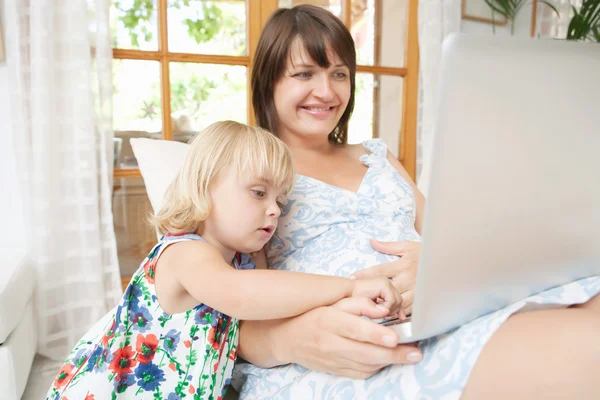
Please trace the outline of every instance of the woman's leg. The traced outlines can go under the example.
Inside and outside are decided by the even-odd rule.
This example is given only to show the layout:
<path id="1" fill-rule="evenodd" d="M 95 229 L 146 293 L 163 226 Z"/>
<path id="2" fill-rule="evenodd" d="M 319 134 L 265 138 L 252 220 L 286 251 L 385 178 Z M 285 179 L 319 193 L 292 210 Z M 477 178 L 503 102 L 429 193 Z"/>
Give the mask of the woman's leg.
<path id="1" fill-rule="evenodd" d="M 472 372 L 462 396 L 462 400 L 479 399 L 600 399 L 600 294 L 585 304 L 565 309 L 533 311 L 513 315 L 498 330 L 484 347 Z"/>

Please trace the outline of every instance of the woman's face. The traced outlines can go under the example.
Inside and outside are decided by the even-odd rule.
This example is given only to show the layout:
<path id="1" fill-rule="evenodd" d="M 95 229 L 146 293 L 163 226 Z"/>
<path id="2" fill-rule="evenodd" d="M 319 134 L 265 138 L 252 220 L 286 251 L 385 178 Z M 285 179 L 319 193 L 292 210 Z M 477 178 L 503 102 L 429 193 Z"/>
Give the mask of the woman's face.
<path id="1" fill-rule="evenodd" d="M 306 52 L 302 43 L 299 39 L 295 39 L 290 49 L 290 54 L 284 74 L 274 87 L 274 101 L 279 123 L 277 135 L 285 141 L 293 137 L 301 137 L 305 140 L 307 136 L 325 138 L 333 131 L 344 112 L 349 102 L 351 86 L 349 69 L 331 49 L 327 51 L 330 64 L 329 68 L 323 68 L 317 65 Z"/>

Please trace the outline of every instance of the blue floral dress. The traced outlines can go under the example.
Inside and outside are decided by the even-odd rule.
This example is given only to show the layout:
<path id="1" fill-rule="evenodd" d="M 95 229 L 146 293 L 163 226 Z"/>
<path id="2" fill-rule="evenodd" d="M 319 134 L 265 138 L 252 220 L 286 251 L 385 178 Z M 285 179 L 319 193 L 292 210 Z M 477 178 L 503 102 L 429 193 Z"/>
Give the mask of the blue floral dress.
<path id="1" fill-rule="evenodd" d="M 172 243 L 189 240 L 203 240 L 200 236 L 192 234 L 179 235 L 165 235 L 153 249 L 133 276 L 119 304 L 95 325 L 77 344 L 60 370 L 47 394 L 46 399 L 82 400 L 127 399 L 221 399 L 229 385 L 237 352 L 239 321 L 201 303 L 185 313 L 170 315 L 163 311 L 157 299 L 154 283 L 156 263 L 163 250 Z M 251 269 L 255 266 L 247 255 L 238 255 L 233 263 L 237 269 Z M 227 295 L 224 286 L 223 295 Z"/>
<path id="2" fill-rule="evenodd" d="M 409 185 L 386 159 L 387 149 L 382 141 L 375 139 L 362 143 L 369 153 L 360 158 L 368 168 L 357 194 L 302 175 L 297 175 L 297 182 L 280 219 L 279 227 L 271 243 L 267 256 L 271 268 L 331 275 L 345 276 L 370 266 L 391 261 L 398 257 L 378 253 L 368 244 L 371 238 L 387 241 L 419 241 L 420 237 L 414 228 L 416 209 L 414 195 Z M 459 399 L 471 371 L 481 350 L 491 336 L 511 314 L 534 308 L 565 306 L 585 302 L 600 292 L 600 277 L 592 277 L 546 291 L 464 325 L 454 331 L 420 342 L 425 358 L 417 365 L 391 365 L 367 380 L 353 379 L 312 371 L 295 364 L 268 369 L 262 369 L 250 364 L 238 364 L 234 376 L 234 384 L 243 400 L 268 399 Z"/>

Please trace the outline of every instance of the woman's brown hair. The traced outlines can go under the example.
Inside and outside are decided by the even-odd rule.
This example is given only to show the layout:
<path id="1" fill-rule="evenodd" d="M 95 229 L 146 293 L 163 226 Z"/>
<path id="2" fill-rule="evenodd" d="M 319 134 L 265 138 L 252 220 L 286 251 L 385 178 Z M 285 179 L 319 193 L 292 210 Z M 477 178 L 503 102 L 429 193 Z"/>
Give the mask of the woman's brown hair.
<path id="1" fill-rule="evenodd" d="M 356 53 L 353 39 L 349 31 L 340 20 L 327 10 L 316 6 L 308 5 L 299 5 L 289 9 L 282 8 L 274 12 L 267 22 L 260 37 L 254 59 L 251 81 L 252 99 L 257 125 L 275 134 L 278 132 L 278 120 L 274 100 L 274 87 L 284 74 L 290 53 L 290 48 L 295 38 L 299 38 L 303 44 L 307 53 L 317 65 L 323 68 L 328 68 L 331 63 L 327 55 L 328 47 L 334 51 L 350 71 L 351 92 L 348 104 L 342 116 L 334 129 L 329 135 L 329 141 L 338 144 L 347 144 L 348 124 L 354 105 L 355 78 L 356 68 Z"/>

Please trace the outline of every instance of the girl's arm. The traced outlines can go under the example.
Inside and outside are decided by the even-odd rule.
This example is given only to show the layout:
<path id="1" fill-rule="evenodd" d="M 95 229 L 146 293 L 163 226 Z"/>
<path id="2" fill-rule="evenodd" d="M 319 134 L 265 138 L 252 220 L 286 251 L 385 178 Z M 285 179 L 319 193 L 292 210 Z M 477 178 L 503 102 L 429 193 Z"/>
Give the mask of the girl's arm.
<path id="1" fill-rule="evenodd" d="M 374 299 L 383 298 L 382 306 L 388 310 L 395 311 L 402 301 L 400 294 L 386 278 L 371 280 L 353 280 L 345 278 L 284 271 L 264 270 L 237 270 L 225 262 L 220 252 L 213 246 L 207 243 L 198 241 L 184 241 L 169 246 L 171 254 L 168 260 L 177 260 L 166 266 L 174 273 L 177 280 L 192 297 L 198 301 L 233 317 L 246 320 L 283 318 L 298 315 L 320 306 L 330 305 L 345 297 L 356 296 L 364 296 Z"/>

